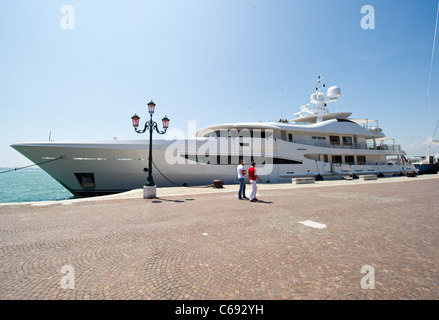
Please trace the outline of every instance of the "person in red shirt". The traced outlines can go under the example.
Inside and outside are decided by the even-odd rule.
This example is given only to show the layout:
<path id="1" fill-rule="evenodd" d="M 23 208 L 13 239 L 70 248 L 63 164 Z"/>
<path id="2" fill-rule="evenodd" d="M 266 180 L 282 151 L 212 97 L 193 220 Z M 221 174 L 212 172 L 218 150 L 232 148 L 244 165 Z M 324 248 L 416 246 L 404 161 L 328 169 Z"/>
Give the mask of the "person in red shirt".
<path id="1" fill-rule="evenodd" d="M 257 184 L 256 180 L 262 181 L 258 176 L 256 173 L 256 169 L 255 166 L 256 164 L 253 160 L 251 163 L 251 166 L 248 171 L 249 180 L 249 184 L 253 185 L 252 186 L 252 189 L 250 194 L 250 198 L 249 201 L 251 202 L 255 202 L 259 200 L 256 197 L 257 188 Z"/>

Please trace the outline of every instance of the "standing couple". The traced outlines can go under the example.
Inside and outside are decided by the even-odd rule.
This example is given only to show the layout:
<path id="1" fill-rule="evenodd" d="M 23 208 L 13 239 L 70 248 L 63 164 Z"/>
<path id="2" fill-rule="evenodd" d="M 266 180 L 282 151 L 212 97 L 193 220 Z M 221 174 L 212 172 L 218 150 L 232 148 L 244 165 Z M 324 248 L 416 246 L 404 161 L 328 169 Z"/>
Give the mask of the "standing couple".
<path id="1" fill-rule="evenodd" d="M 255 163 L 256 162 L 252 161 L 251 166 L 248 171 L 249 178 L 249 182 L 252 186 L 249 202 L 255 202 L 259 200 L 256 197 L 257 188 L 256 179 L 262 182 L 262 180 L 256 174 Z M 238 194 L 238 198 L 242 200 L 243 199 L 248 199 L 245 195 L 245 189 L 246 185 L 245 184 L 244 177 L 246 173 L 246 171 L 244 168 L 244 160 L 241 160 L 241 164 L 237 167 L 238 181 L 239 179 L 240 185 Z"/>

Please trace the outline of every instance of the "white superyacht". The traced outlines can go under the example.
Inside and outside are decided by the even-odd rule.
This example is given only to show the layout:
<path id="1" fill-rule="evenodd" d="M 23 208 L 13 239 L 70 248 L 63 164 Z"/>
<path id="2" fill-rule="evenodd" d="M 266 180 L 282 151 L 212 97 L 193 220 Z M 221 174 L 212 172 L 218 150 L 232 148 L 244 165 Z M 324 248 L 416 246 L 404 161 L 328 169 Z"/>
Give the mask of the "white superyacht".
<path id="1" fill-rule="evenodd" d="M 327 179 L 340 179 L 346 176 L 355 177 L 372 174 L 382 176 L 404 175 L 417 170 L 405 159 L 405 153 L 400 146 L 394 144 L 394 140 L 386 137 L 375 121 L 350 118 L 351 112 L 329 112 L 327 104 L 337 101 L 341 95 L 341 89 L 335 86 L 328 88 L 324 94 L 319 76 L 316 92 L 311 95 L 310 103 L 301 107 L 294 120 L 281 120 L 277 122 L 254 122 L 214 125 L 198 130 L 194 138 L 184 139 L 153 139 L 152 149 L 153 161 L 152 173 L 157 187 L 180 186 L 197 186 L 210 184 L 215 180 L 222 180 L 224 184 L 237 184 L 236 167 L 242 158 L 248 166 L 252 160 L 257 164 L 258 174 L 265 183 L 291 183 L 292 179 L 302 177 L 313 177 L 318 180 Z M 11 146 L 39 166 L 66 188 L 75 195 L 88 196 L 117 193 L 140 188 L 145 184 L 148 173 L 149 144 L 147 140 L 110 140 L 106 141 L 82 141 L 17 143 Z"/>

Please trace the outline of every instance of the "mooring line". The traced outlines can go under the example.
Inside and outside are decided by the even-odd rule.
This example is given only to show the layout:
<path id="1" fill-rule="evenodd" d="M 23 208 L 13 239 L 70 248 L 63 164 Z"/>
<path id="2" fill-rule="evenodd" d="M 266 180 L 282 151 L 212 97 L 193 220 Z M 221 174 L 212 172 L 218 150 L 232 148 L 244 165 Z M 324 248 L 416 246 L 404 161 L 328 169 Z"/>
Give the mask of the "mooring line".
<path id="1" fill-rule="evenodd" d="M 0 172 L 0 174 L 9 172 L 16 171 L 27 168 L 35 166 L 38 166 L 47 163 L 63 159 L 66 159 L 66 157 L 62 155 L 58 158 L 54 159 L 52 159 L 38 163 L 22 167 L 15 168 Z"/>

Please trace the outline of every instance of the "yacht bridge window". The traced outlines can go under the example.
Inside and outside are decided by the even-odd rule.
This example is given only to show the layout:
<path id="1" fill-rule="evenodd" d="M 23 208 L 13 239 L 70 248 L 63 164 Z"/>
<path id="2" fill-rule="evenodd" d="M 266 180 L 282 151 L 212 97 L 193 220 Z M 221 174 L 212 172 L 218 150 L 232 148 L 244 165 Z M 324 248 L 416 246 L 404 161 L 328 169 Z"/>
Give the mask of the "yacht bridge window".
<path id="1" fill-rule="evenodd" d="M 352 146 L 353 144 L 353 142 L 352 137 L 348 136 L 344 136 L 342 137 L 343 139 L 343 145 L 346 146 Z"/>
<path id="2" fill-rule="evenodd" d="M 221 138 L 219 137 L 225 138 L 223 137 L 230 138 L 262 138 L 260 139 L 271 138 L 273 135 L 273 131 L 270 129 L 250 129 L 252 130 L 246 129 L 240 129 L 242 130 L 233 129 L 227 130 L 229 129 L 220 129 L 222 130 L 218 130 L 212 131 L 204 135 L 204 137 L 211 138 Z"/>
<path id="3" fill-rule="evenodd" d="M 340 145 L 340 137 L 338 136 L 330 136 L 330 144 L 333 145 Z"/>

